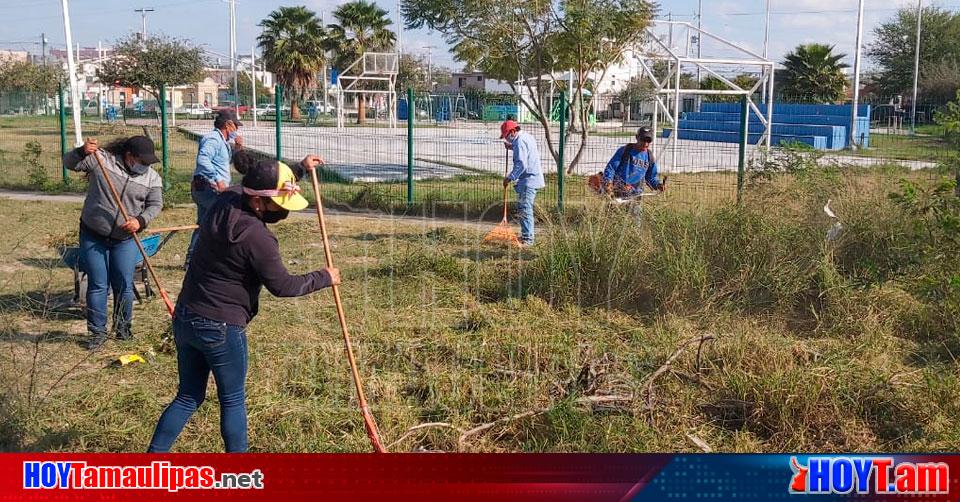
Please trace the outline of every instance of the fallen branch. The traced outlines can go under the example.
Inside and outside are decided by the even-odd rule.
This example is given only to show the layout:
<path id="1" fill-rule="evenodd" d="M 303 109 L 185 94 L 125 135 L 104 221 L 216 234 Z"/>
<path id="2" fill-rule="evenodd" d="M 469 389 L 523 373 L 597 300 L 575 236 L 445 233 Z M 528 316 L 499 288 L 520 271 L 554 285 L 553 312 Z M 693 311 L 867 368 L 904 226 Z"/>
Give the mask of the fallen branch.
<path id="1" fill-rule="evenodd" d="M 669 358 L 656 370 L 646 379 L 647 395 L 647 402 L 648 408 L 653 409 L 654 384 L 657 379 L 669 370 L 671 366 L 691 344 L 698 343 L 701 348 L 704 343 L 715 338 L 713 335 L 700 335 L 699 337 L 693 338 L 683 342 Z M 701 351 L 698 347 L 698 353 Z"/>
<path id="2" fill-rule="evenodd" d="M 458 440 L 458 451 L 463 451 L 467 440 L 472 436 L 478 435 L 491 429 L 498 425 L 503 425 L 518 420 L 538 416 L 550 411 L 551 407 L 539 407 L 498 419 L 494 421 L 482 424 L 468 430 L 462 432 Z M 583 396 L 573 401 L 578 404 L 588 404 L 593 405 L 618 402 L 630 402 L 635 400 L 635 396 L 617 395 L 602 395 L 600 396 Z"/>
<path id="3" fill-rule="evenodd" d="M 431 428 L 450 428 L 462 432 L 463 430 L 445 422 L 435 422 L 431 423 L 426 423 L 417 425 L 410 428 L 399 438 L 385 448 L 391 450 L 397 445 L 420 430 Z"/>

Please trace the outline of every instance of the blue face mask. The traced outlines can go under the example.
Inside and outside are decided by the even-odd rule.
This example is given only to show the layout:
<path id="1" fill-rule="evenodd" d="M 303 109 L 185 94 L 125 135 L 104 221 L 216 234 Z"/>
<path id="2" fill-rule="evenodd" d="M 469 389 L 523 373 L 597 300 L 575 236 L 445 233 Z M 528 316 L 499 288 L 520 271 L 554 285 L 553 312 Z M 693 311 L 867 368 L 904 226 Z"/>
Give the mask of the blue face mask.
<path id="1" fill-rule="evenodd" d="M 138 162 L 130 167 L 130 172 L 136 175 L 141 175 L 147 172 L 150 168 L 150 166 Z"/>
<path id="2" fill-rule="evenodd" d="M 228 134 L 227 142 L 232 141 L 238 137 L 238 131 L 234 131 Z"/>

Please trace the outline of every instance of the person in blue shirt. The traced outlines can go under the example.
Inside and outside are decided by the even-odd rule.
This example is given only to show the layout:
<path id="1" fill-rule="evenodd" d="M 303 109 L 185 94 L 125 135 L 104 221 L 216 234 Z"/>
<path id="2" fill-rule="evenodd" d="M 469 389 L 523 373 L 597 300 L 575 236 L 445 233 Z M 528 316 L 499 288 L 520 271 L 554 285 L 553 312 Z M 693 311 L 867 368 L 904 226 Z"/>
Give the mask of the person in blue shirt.
<path id="1" fill-rule="evenodd" d="M 602 187 L 604 192 L 619 197 L 631 197 L 643 194 L 645 184 L 658 191 L 663 191 L 666 185 L 657 178 L 658 168 L 654 155 L 650 150 L 650 146 L 653 141 L 653 133 L 651 129 L 646 127 L 641 127 L 638 131 L 636 137 L 637 142 L 620 147 L 608 163 L 602 174 Z"/>
<path id="2" fill-rule="evenodd" d="M 219 194 L 227 189 L 231 180 L 230 165 L 233 152 L 242 149 L 243 143 L 238 131 L 242 124 L 233 110 L 226 109 L 218 112 L 214 122 L 214 130 L 202 137 L 199 141 L 197 159 L 191 187 L 191 197 L 197 206 L 197 225 L 201 224 L 206 214 L 216 202 Z M 188 267 L 199 236 L 199 230 L 194 230 L 188 249 L 184 267 Z"/>
<path id="3" fill-rule="evenodd" d="M 544 176 L 541 169 L 539 151 L 535 140 L 529 133 L 521 131 L 519 125 L 510 119 L 501 124 L 501 138 L 505 143 L 506 148 L 513 151 L 513 169 L 503 180 L 504 188 L 515 182 L 515 190 L 518 195 L 518 211 L 520 219 L 521 233 L 520 240 L 522 245 L 533 245 L 535 237 L 534 205 L 537 191 L 545 186 Z"/>

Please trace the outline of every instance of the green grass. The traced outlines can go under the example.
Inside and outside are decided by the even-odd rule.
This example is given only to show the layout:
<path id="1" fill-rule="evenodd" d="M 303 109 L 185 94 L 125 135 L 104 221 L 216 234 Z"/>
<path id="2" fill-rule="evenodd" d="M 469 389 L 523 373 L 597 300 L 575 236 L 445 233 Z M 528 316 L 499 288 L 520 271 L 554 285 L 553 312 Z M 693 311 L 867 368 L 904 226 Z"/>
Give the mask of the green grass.
<path id="1" fill-rule="evenodd" d="M 369 400 L 387 445 L 418 424 L 435 421 L 450 424 L 416 431 L 392 447 L 396 451 L 698 451 L 689 434 L 724 452 L 843 451 L 955 451 L 960 448 L 960 373 L 957 369 L 960 249 L 948 225 L 957 208 L 933 191 L 929 176 L 914 178 L 916 191 L 900 188 L 905 172 L 807 170 L 753 180 L 743 204 L 690 205 L 669 197 L 648 199 L 639 227 L 634 218 L 591 198 L 583 201 L 582 218 L 542 227 L 538 246 L 521 251 L 479 246 L 478 241 L 492 225 L 359 216 L 333 216 L 330 222 L 336 262 L 344 271 L 344 302 Z M 56 246 L 75 240 L 79 204 L 0 202 L 7 233 L 0 248 L 0 450 L 143 451 L 161 411 L 176 391 L 176 359 L 162 342 L 170 326 L 157 299 L 135 307 L 135 341 L 109 341 L 104 351 L 91 356 L 77 345 L 86 330 L 81 311 L 65 303 L 72 289 L 71 272 L 56 265 Z M 260 314 L 249 327 L 250 364 L 247 390 L 252 451 L 369 451 L 328 291 L 302 298 L 282 300 L 263 293 Z M 307 213 L 275 226 L 286 266 L 297 273 L 322 267 L 323 257 L 313 218 Z M 212 387 L 207 401 L 179 438 L 176 451 L 220 451 L 218 411 Z M 177 235 L 154 261 L 171 294 L 179 292 L 187 235 Z M 831 222 L 820 209 L 829 198 L 846 227 L 835 242 L 823 241 Z M 533 416 L 503 423 L 459 442 L 459 431 L 532 409 Z M 165 209 L 156 227 L 192 222 L 191 208 Z M 143 354 L 147 365 L 107 368 L 110 359 L 125 353 Z M 687 348 L 651 386 L 648 378 L 681 347 Z M 602 396 L 634 397 L 626 400 L 589 404 Z M 907 195 L 900 204 L 886 197 L 891 191 Z"/>
<path id="2" fill-rule="evenodd" d="M 870 148 L 842 153 L 858 156 L 881 159 L 898 160 L 916 160 L 934 162 L 945 160 L 945 150 L 949 149 L 949 144 L 943 139 L 942 131 L 935 126 L 927 126 L 922 129 L 918 127 L 917 135 L 905 134 L 901 135 L 881 134 L 874 133 L 870 135 Z"/>

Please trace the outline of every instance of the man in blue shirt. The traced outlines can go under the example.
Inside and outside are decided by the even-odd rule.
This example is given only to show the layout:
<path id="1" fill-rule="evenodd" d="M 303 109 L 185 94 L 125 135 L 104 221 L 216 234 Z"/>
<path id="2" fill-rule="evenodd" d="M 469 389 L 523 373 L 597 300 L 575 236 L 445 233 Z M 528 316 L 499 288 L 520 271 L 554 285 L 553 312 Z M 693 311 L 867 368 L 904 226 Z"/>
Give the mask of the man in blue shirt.
<path id="1" fill-rule="evenodd" d="M 607 165 L 602 175 L 603 188 L 605 192 L 618 197 L 631 197 L 641 195 L 645 184 L 658 191 L 663 191 L 666 187 L 657 177 L 658 168 L 655 158 L 649 148 L 654 139 L 652 129 L 642 126 L 638 131 L 636 136 L 637 142 L 626 145 L 618 149 Z"/>
<path id="2" fill-rule="evenodd" d="M 504 188 L 515 182 L 515 189 L 518 195 L 518 211 L 520 218 L 521 233 L 520 240 L 523 245 L 533 245 L 535 237 L 534 206 L 537 191 L 545 186 L 544 176 L 541 169 L 539 153 L 535 139 L 528 133 L 520 131 L 519 125 L 512 120 L 507 120 L 501 126 L 501 138 L 505 143 L 506 149 L 512 149 L 513 155 L 513 169 L 503 180 Z"/>
<path id="3" fill-rule="evenodd" d="M 230 164 L 233 151 L 242 149 L 242 139 L 237 133 L 242 124 L 233 110 L 226 109 L 218 112 L 214 122 L 215 129 L 200 139 L 194 174 L 191 187 L 191 197 L 197 206 L 197 225 L 201 224 L 207 212 L 217 200 L 219 194 L 228 188 L 231 180 Z M 185 267 L 189 266 L 190 260 L 199 235 L 199 230 L 194 230 L 185 260 Z"/>

